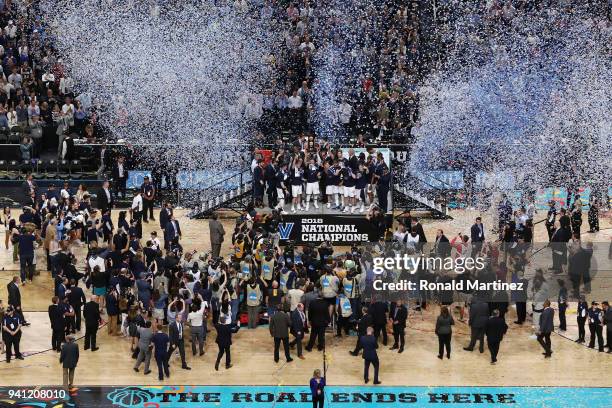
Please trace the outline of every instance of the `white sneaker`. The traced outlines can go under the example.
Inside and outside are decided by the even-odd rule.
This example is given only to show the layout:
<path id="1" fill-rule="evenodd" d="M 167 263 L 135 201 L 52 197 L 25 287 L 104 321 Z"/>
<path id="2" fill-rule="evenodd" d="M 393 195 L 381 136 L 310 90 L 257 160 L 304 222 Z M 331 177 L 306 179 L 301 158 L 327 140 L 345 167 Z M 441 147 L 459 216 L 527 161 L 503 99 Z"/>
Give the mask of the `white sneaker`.
<path id="1" fill-rule="evenodd" d="M 363 208 L 362 206 L 359 211 L 361 213 L 363 213 L 365 210 L 364 206 Z"/>
<path id="2" fill-rule="evenodd" d="M 331 203 L 328 202 L 327 204 L 327 208 L 330 209 L 331 207 Z"/>
<path id="3" fill-rule="evenodd" d="M 347 207 L 345 207 L 343 211 L 343 213 L 348 213 L 349 212 L 349 208 Z"/>
<path id="4" fill-rule="evenodd" d="M 293 208 L 292 210 L 291 208 L 291 213 L 295 214 L 296 212 L 295 208 Z"/>
<path id="5" fill-rule="evenodd" d="M 319 209 L 319 207 L 317 203 L 318 202 L 314 202 L 313 204 L 316 209 Z"/>
<path id="6" fill-rule="evenodd" d="M 307 204 L 305 208 L 305 211 L 309 211 L 309 204 Z"/>
<path id="7" fill-rule="evenodd" d="M 280 213 L 280 214 L 285 215 L 289 213 L 283 209 L 282 209 Z"/>

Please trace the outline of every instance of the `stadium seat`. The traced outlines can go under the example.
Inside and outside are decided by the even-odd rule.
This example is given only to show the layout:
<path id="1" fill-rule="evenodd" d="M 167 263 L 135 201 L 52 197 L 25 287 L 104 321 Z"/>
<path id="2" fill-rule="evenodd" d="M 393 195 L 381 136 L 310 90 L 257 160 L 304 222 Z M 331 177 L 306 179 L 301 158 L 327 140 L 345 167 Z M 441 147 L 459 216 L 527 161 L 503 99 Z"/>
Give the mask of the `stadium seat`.
<path id="1" fill-rule="evenodd" d="M 66 160 L 60 160 L 57 165 L 57 177 L 61 179 L 69 179 L 70 177 L 70 173 L 69 162 Z"/>
<path id="2" fill-rule="evenodd" d="M 29 160 L 24 160 L 21 162 L 20 169 L 20 176 L 21 178 L 25 178 L 28 173 L 32 173 L 33 171 L 33 163 Z"/>
<path id="3" fill-rule="evenodd" d="M 11 131 L 8 136 L 8 143 L 12 143 L 16 144 L 20 143 L 21 139 L 21 133 L 19 132 Z"/>
<path id="4" fill-rule="evenodd" d="M 19 162 L 15 160 L 12 160 L 7 166 L 7 178 L 10 180 L 18 180 L 20 176 L 20 166 L 21 166 Z"/>
<path id="5" fill-rule="evenodd" d="M 38 159 L 33 167 L 32 175 L 34 179 L 39 180 L 44 179 L 46 175 L 45 176 L 44 169 L 44 161 L 39 159 Z"/>
<path id="6" fill-rule="evenodd" d="M 1 128 L 0 129 L 0 143 L 4 144 L 7 143 L 8 143 L 9 133 L 9 132 L 8 128 L 3 127 Z"/>
<path id="7" fill-rule="evenodd" d="M 50 160 L 45 162 L 44 163 L 43 168 L 47 178 L 49 179 L 53 179 L 57 178 L 58 169 L 57 167 L 58 165 L 56 160 Z"/>
<path id="8" fill-rule="evenodd" d="M 80 160 L 75 159 L 70 161 L 69 169 L 70 175 L 72 179 L 81 179 L 83 174 L 83 167 Z"/>

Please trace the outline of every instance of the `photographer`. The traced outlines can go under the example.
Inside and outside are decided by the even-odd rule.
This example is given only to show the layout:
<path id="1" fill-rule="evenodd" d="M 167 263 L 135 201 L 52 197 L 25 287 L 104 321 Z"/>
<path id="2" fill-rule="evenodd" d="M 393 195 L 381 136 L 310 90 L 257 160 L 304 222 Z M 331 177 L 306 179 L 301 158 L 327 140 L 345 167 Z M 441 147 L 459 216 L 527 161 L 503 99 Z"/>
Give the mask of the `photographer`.
<path id="1" fill-rule="evenodd" d="M 258 323 L 260 307 L 263 297 L 263 293 L 260 281 L 253 276 L 252 276 L 246 280 L 243 277 L 242 288 L 246 295 L 246 299 L 248 315 L 248 329 L 255 329 Z"/>
<path id="2" fill-rule="evenodd" d="M 191 330 L 191 334 L 192 352 L 193 356 L 196 356 L 196 343 L 198 344 L 199 352 L 199 356 L 204 355 L 204 345 L 206 338 L 207 331 L 206 322 L 206 311 L 208 304 L 203 299 L 200 294 L 197 294 L 190 308 L 190 312 L 186 321 L 190 324 Z"/>
<path id="3" fill-rule="evenodd" d="M 211 287 L 212 291 L 211 302 L 211 306 L 213 314 L 213 322 L 218 322 L 219 317 L 221 300 L 225 287 L 228 283 L 228 279 L 226 270 L 227 266 L 223 263 L 220 265 L 221 271 L 217 278 L 212 278 L 212 283 Z"/>
<path id="4" fill-rule="evenodd" d="M 356 268 L 349 269 L 347 274 L 341 282 L 343 293 L 349 301 L 353 312 L 353 319 L 358 319 L 361 310 L 360 287 L 360 276 L 357 272 Z"/>

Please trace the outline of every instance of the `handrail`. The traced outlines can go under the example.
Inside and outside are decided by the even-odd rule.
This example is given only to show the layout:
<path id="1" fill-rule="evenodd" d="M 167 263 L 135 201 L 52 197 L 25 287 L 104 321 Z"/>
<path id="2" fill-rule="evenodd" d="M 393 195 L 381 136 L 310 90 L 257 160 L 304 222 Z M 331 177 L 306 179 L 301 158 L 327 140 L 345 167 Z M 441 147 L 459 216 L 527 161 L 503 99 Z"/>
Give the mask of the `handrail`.
<path id="1" fill-rule="evenodd" d="M 244 177 L 245 173 L 250 173 L 250 168 L 246 168 L 236 172 L 218 181 L 213 184 L 207 186 L 200 189 L 200 193 L 206 190 L 213 189 L 218 187 L 237 177 L 239 177 L 239 185 L 243 185 Z"/>
<path id="2" fill-rule="evenodd" d="M 416 170 L 408 170 L 409 174 L 414 177 L 418 180 L 426 184 L 436 190 L 443 190 L 444 188 L 437 187 L 419 177 L 415 174 Z M 433 179 L 441 184 L 448 190 L 454 190 L 455 188 L 451 185 L 444 181 L 432 175 L 428 174 L 427 173 L 427 177 Z"/>

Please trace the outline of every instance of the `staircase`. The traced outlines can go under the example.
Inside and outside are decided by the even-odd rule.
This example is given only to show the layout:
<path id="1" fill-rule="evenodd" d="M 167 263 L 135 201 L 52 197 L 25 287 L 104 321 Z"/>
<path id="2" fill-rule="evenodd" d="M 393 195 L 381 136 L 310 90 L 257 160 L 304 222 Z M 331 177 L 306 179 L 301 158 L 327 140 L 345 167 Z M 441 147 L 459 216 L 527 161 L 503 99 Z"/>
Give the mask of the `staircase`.
<path id="1" fill-rule="evenodd" d="M 393 204 L 395 209 L 403 210 L 426 211 L 430 212 L 433 218 L 440 219 L 452 219 L 448 212 L 446 194 L 452 187 L 441 180 L 437 179 L 433 182 L 424 178 L 421 174 L 409 170 L 405 172 L 396 174 L 393 186 Z M 428 176 L 429 180 L 433 176 Z"/>
<path id="2" fill-rule="evenodd" d="M 207 218 L 211 216 L 214 211 L 221 209 L 227 209 L 232 210 L 240 214 L 245 210 L 248 204 L 252 199 L 251 195 L 252 185 L 252 176 L 250 168 L 239 171 L 213 183 L 200 191 L 195 192 L 190 201 L 191 201 L 193 208 L 188 214 L 189 218 L 196 219 Z"/>

